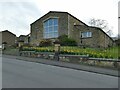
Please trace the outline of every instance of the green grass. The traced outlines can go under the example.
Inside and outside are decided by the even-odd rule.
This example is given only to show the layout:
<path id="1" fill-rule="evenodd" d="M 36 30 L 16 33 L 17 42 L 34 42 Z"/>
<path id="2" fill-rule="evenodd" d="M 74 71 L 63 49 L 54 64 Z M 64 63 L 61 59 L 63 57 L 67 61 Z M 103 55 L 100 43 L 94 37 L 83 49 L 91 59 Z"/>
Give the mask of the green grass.
<path id="1" fill-rule="evenodd" d="M 66 46 L 68 47 L 61 47 L 61 51 L 64 51 L 69 54 L 73 54 L 84 55 L 82 54 L 87 55 L 91 56 L 89 57 L 102 58 L 113 58 L 118 59 L 116 58 L 120 57 L 118 54 L 118 50 L 120 47 L 118 48 L 119 47 L 114 47 L 106 49 L 102 50 L 104 49 L 99 49 L 89 48 L 85 48 L 85 49 L 77 47 L 70 47 Z"/>
<path id="2" fill-rule="evenodd" d="M 110 48 L 106 50 L 105 50 L 102 52 L 114 58 L 119 58 L 120 60 L 120 55 L 118 54 L 118 50 L 120 50 L 120 47 L 114 47 Z"/>
<path id="3" fill-rule="evenodd" d="M 18 48 L 8 48 L 3 51 L 4 54 L 17 55 L 19 51 L 18 52 Z"/>

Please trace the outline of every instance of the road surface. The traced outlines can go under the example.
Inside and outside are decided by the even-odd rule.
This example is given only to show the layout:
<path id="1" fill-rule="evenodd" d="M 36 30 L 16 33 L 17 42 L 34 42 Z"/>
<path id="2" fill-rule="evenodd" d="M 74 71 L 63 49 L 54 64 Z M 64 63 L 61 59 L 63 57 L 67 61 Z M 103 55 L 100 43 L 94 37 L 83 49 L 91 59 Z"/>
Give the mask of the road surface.
<path id="1" fill-rule="evenodd" d="M 54 66 L 37 63 L 32 62 L 28 62 L 20 60 L 7 58 L 3 57 L 2 62 L 2 87 L 5 88 L 118 88 L 118 79 L 117 77 L 105 75 L 99 74 L 83 71 L 66 68 Z"/>

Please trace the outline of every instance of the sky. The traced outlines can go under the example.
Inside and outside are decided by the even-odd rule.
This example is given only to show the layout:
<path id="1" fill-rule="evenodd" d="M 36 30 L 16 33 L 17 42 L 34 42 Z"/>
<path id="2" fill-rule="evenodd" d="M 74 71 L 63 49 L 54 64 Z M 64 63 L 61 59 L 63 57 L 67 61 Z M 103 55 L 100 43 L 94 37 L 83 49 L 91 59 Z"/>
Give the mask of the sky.
<path id="1" fill-rule="evenodd" d="M 120 18 L 118 20 L 118 31 L 120 37 Z M 120 2 L 118 4 L 118 17 L 120 17 Z"/>
<path id="2" fill-rule="evenodd" d="M 38 19 L 50 11 L 62 11 L 67 12 L 78 18 L 80 20 L 89 25 L 89 23 L 88 23 L 91 18 L 93 18 L 105 20 L 108 22 L 108 26 L 111 30 L 112 28 L 113 35 L 111 36 L 116 36 L 118 33 L 118 3 L 120 0 L 0 0 L 0 31 L 7 30 L 8 30 L 17 35 L 17 36 L 22 35 L 26 35 L 30 33 L 30 24 L 34 22 L 34 21 Z"/>

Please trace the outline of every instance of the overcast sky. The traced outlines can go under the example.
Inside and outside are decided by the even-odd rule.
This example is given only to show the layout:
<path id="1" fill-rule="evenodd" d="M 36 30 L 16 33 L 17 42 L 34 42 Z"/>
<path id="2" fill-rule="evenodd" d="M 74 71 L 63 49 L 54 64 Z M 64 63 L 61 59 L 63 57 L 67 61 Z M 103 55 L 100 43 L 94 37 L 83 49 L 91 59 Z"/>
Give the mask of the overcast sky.
<path id="1" fill-rule="evenodd" d="M 22 34 L 22 35 L 26 35 L 30 33 L 30 24 L 45 14 L 50 11 L 63 11 L 68 12 L 71 14 L 84 22 L 89 25 L 88 22 L 90 19 L 91 18 L 102 19 L 107 21 L 110 29 L 112 28 L 113 36 L 117 35 L 118 31 L 118 1 L 120 1 L 120 0 L 0 0 L 0 31 L 7 30 L 8 30 L 12 32 L 18 36 Z"/>

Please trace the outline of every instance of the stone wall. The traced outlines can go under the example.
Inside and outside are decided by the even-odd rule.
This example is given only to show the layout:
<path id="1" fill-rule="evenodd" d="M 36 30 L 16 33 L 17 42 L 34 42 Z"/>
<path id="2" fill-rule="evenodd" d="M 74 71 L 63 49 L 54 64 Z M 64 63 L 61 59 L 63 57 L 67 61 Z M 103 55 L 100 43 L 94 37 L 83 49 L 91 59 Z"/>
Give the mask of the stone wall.
<path id="1" fill-rule="evenodd" d="M 60 54 L 59 57 L 59 61 L 72 63 L 77 64 L 84 64 L 85 65 L 96 66 L 110 68 L 120 68 L 120 61 L 118 60 L 111 60 L 113 59 L 109 60 L 105 59 L 101 58 L 102 59 L 98 58 L 90 58 L 87 56 L 73 55 L 64 55 Z M 32 51 L 31 52 L 27 51 L 24 51 L 20 53 L 22 54 L 20 55 L 28 57 L 42 58 L 50 60 L 55 60 L 54 55 L 54 51 L 53 53 L 47 52 L 39 52 L 39 53 Z"/>
<path id="2" fill-rule="evenodd" d="M 85 29 L 88 29 L 85 31 L 90 32 L 88 31 L 92 32 L 92 37 L 84 38 L 82 38 L 82 45 L 93 47 L 99 47 L 99 35 L 98 30 L 95 29 L 97 28 L 92 28 L 90 27 Z M 84 30 L 81 30 L 81 32 L 84 32 Z"/>
<path id="3" fill-rule="evenodd" d="M 76 35 L 76 39 L 78 43 L 78 45 L 82 46 L 86 46 L 100 48 L 106 48 L 112 46 L 114 42 L 113 41 L 108 35 L 104 33 L 105 32 L 100 29 L 95 27 L 91 27 L 87 26 L 89 27 L 80 25 L 75 25 L 73 34 Z M 81 33 L 83 32 L 87 32 L 85 31 L 90 32 L 92 32 L 92 37 L 82 38 L 81 37 Z"/>
<path id="4" fill-rule="evenodd" d="M 99 41 L 100 42 L 98 42 L 100 47 L 102 47 L 106 48 L 112 46 L 113 46 L 114 41 L 107 35 L 103 33 L 105 32 L 103 32 L 99 30 L 98 29 L 99 33 L 99 39 L 98 37 Z"/>
<path id="5" fill-rule="evenodd" d="M 74 25 L 83 25 L 84 27 L 84 24 L 79 20 L 73 16 L 69 14 L 68 15 L 68 36 L 75 39 L 75 40 L 79 38 L 76 38 L 76 35 L 78 35 L 74 33 L 79 33 L 75 30 L 74 29 Z"/>

